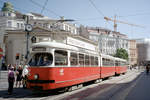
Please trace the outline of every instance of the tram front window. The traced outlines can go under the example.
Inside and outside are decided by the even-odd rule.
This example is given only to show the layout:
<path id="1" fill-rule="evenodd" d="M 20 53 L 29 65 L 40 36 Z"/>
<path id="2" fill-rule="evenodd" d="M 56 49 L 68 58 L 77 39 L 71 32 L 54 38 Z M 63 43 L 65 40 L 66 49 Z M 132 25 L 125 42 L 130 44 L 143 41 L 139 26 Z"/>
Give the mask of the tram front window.
<path id="1" fill-rule="evenodd" d="M 46 66 L 51 65 L 53 61 L 53 57 L 52 54 L 48 53 L 37 53 L 35 54 L 34 54 L 29 62 L 29 65 L 32 66 Z"/>

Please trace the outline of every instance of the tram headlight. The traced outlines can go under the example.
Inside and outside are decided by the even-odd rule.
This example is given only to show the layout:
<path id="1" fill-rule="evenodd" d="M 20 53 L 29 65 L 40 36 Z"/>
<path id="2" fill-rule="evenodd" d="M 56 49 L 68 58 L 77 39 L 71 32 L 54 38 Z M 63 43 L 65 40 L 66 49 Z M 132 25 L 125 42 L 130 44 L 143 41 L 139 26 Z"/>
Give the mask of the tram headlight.
<path id="1" fill-rule="evenodd" d="M 37 74 L 35 74 L 34 77 L 35 80 L 39 79 L 39 75 Z"/>

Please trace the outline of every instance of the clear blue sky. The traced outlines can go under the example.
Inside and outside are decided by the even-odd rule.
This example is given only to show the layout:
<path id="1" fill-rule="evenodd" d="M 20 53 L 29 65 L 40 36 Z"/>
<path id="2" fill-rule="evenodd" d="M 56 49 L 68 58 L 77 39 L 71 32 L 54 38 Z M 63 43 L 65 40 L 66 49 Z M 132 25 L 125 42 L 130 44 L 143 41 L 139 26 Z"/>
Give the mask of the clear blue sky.
<path id="1" fill-rule="evenodd" d="M 134 24 L 145 26 L 145 28 L 135 27 L 129 25 L 118 23 L 117 31 L 118 31 L 124 34 L 128 35 L 129 38 L 150 38 L 150 0 L 2 0 L 0 2 L 0 7 L 4 6 L 3 5 L 3 2 L 9 1 L 13 4 L 15 9 L 23 13 L 34 12 L 38 13 L 42 13 L 45 16 L 49 16 L 47 17 L 59 19 L 59 16 L 63 16 L 67 19 L 73 19 L 77 21 L 73 22 L 79 25 L 82 24 L 86 26 L 91 26 L 104 27 L 113 30 L 113 22 L 106 22 L 103 17 L 105 16 L 113 18 L 113 17 L 116 13 L 117 17 L 118 15 L 117 20 L 124 21 L 129 23 Z M 47 1 L 44 11 L 43 8 L 42 6 L 44 5 L 46 1 Z"/>

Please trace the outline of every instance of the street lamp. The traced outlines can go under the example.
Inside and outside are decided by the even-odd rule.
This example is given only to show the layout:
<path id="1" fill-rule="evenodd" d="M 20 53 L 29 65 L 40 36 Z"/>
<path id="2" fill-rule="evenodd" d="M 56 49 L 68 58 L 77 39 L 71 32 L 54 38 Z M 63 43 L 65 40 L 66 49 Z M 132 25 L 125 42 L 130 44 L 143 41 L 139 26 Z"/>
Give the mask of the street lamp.
<path id="1" fill-rule="evenodd" d="M 26 57 L 24 58 L 28 59 L 29 49 L 29 34 L 32 30 L 32 25 L 27 23 L 25 26 L 25 30 L 27 33 L 26 37 L 27 37 L 26 50 Z"/>

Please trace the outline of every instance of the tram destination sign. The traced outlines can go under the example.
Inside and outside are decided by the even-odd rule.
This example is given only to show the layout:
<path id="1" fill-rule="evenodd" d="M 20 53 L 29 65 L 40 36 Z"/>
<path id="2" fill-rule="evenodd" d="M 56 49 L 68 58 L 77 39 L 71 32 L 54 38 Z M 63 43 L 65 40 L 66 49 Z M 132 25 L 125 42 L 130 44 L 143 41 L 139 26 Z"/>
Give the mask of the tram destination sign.
<path id="1" fill-rule="evenodd" d="M 46 51 L 46 48 L 44 47 L 36 47 L 32 48 L 32 51 Z"/>
<path id="2" fill-rule="evenodd" d="M 86 42 L 76 39 L 69 37 L 67 37 L 67 44 L 70 45 L 76 46 L 82 48 L 94 51 L 98 50 L 96 48 L 98 47 L 90 43 Z"/>

